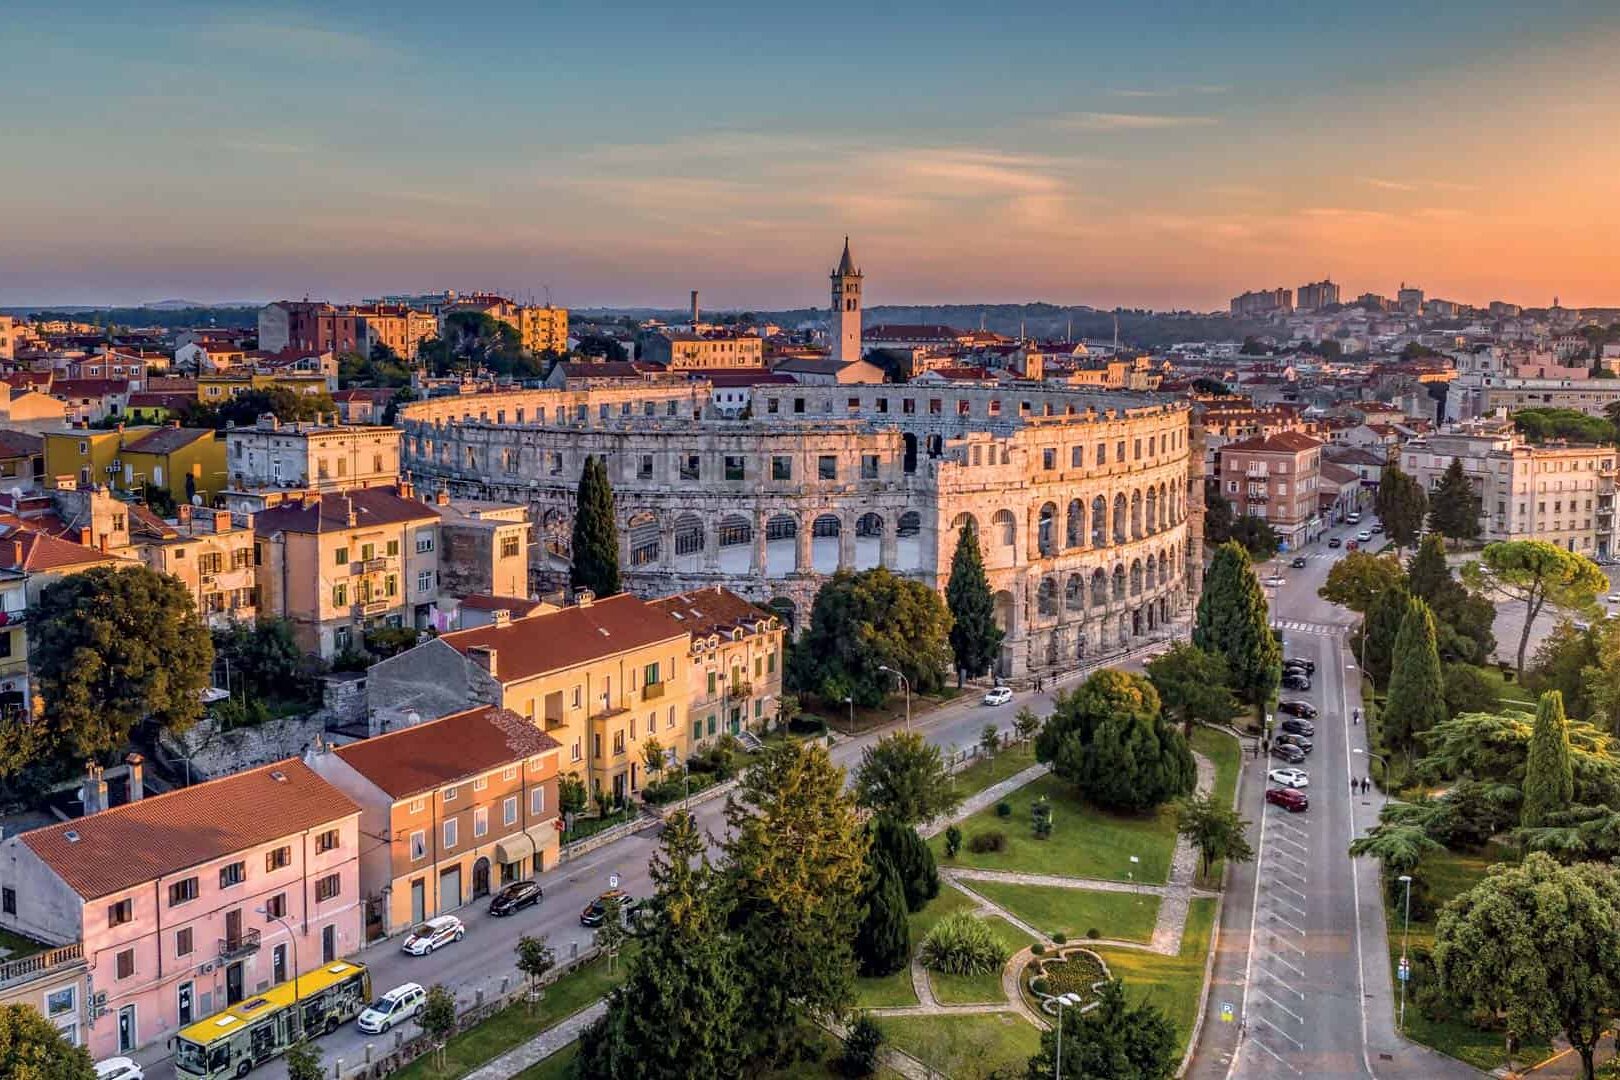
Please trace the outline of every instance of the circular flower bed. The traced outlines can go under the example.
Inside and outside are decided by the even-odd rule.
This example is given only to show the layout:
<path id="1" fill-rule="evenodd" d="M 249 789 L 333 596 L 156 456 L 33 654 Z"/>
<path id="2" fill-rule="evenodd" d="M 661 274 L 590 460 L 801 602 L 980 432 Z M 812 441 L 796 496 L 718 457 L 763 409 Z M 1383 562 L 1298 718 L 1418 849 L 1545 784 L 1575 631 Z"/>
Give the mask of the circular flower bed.
<path id="1" fill-rule="evenodd" d="M 1046 1013 L 1055 1015 L 1056 1009 L 1053 999 L 1063 994 L 1074 993 L 1082 999 L 1082 1010 L 1096 1001 L 1100 986 L 1111 977 L 1106 964 L 1096 953 L 1084 948 L 1071 948 L 1056 956 L 1045 957 L 1040 964 L 1026 966 L 1024 980 L 1026 989 Z M 1043 982 L 1039 991 L 1032 984 L 1037 977 Z"/>

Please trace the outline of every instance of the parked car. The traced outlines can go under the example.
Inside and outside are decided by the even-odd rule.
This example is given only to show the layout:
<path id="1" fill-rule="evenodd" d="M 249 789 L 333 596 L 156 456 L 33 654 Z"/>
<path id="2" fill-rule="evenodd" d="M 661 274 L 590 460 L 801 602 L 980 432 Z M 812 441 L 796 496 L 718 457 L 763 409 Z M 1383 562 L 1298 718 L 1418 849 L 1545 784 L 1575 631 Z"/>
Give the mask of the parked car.
<path id="1" fill-rule="evenodd" d="M 1292 568 L 1301 569 L 1307 567 L 1308 563 L 1307 559 L 1303 556 L 1296 556 L 1291 560 L 1290 565 Z"/>
<path id="2" fill-rule="evenodd" d="M 1620 604 L 1620 593 L 1611 593 L 1606 598 L 1608 604 Z"/>
<path id="3" fill-rule="evenodd" d="M 95 1069 L 97 1080 L 144 1080 L 143 1069 L 134 1061 L 127 1057 L 112 1057 L 96 1064 Z"/>
<path id="4" fill-rule="evenodd" d="M 621 889 L 614 889 L 603 893 L 585 906 L 580 915 L 580 925 L 590 928 L 601 926 L 604 921 L 608 903 L 614 900 L 618 902 L 622 917 L 627 919 L 633 915 L 639 902 Z"/>
<path id="5" fill-rule="evenodd" d="M 1301 668 L 1309 675 L 1314 675 L 1316 664 L 1312 661 L 1306 658 L 1292 657 L 1284 660 L 1284 667 L 1297 667 Z"/>
<path id="6" fill-rule="evenodd" d="M 496 894 L 489 905 L 489 913 L 494 916 L 502 916 L 512 914 L 522 909 L 539 903 L 543 898 L 543 890 L 536 881 L 516 881 L 507 885 Z"/>
<path id="7" fill-rule="evenodd" d="M 1381 524 L 1374 524 L 1370 531 L 1375 535 L 1382 535 L 1385 531 L 1385 527 Z"/>
<path id="8" fill-rule="evenodd" d="M 1308 774 L 1304 770 L 1291 767 L 1271 770 L 1268 774 L 1268 778 L 1274 783 L 1290 788 L 1302 788 L 1308 786 L 1309 781 Z"/>
<path id="9" fill-rule="evenodd" d="M 1274 742 L 1295 747 L 1308 755 L 1313 749 L 1313 744 L 1311 740 L 1302 735 L 1289 732 L 1281 732 L 1274 737 Z"/>
<path id="10" fill-rule="evenodd" d="M 1359 524 L 1362 519 L 1361 513 L 1357 511 L 1352 511 L 1346 515 L 1345 521 L 1350 524 Z"/>
<path id="11" fill-rule="evenodd" d="M 1265 799 L 1267 803 L 1278 805 L 1291 812 L 1301 812 L 1307 810 L 1309 806 L 1308 796 L 1302 791 L 1289 787 L 1278 787 L 1266 789 Z"/>
<path id="12" fill-rule="evenodd" d="M 1345 551 L 1354 551 L 1359 550 L 1360 545 L 1356 540 L 1352 539 L 1345 544 Z"/>
<path id="13" fill-rule="evenodd" d="M 1365 543 L 1371 541 L 1372 537 L 1370 530 L 1362 530 L 1357 533 L 1356 538 L 1357 542 Z"/>
<path id="14" fill-rule="evenodd" d="M 1278 711 L 1287 715 L 1307 719 L 1313 719 L 1318 716 L 1318 710 L 1308 702 L 1289 700 L 1280 702 L 1278 706 Z"/>
<path id="15" fill-rule="evenodd" d="M 1311 691 L 1311 680 L 1302 673 L 1296 671 L 1284 674 L 1281 685 L 1283 689 L 1294 691 Z"/>
<path id="16" fill-rule="evenodd" d="M 401 950 L 413 956 L 427 955 L 448 944 L 461 941 L 465 933 L 465 926 L 457 916 L 438 916 L 416 926 L 406 938 Z"/>
<path id="17" fill-rule="evenodd" d="M 1291 765 L 1296 765 L 1304 762 L 1306 755 L 1304 751 L 1298 747 L 1278 741 L 1274 741 L 1270 750 L 1270 755 Z"/>
<path id="18" fill-rule="evenodd" d="M 1314 725 L 1310 720 L 1290 717 L 1280 722 L 1280 730 L 1285 733 L 1313 737 L 1316 733 Z"/>
<path id="19" fill-rule="evenodd" d="M 1342 540 L 1338 537 L 1333 537 L 1328 540 L 1328 547 L 1336 549 L 1342 547 Z"/>
<path id="20" fill-rule="evenodd" d="M 1012 700 L 1013 692 L 1008 686 L 997 686 L 988 691 L 982 700 L 982 704 L 988 706 L 998 706 L 1007 704 Z"/>
<path id="21" fill-rule="evenodd" d="M 356 1019 L 356 1025 L 360 1031 L 370 1034 L 379 1034 L 388 1031 L 395 1025 L 415 1017 L 425 1004 L 426 991 L 420 984 L 409 982 L 393 988 L 366 1007 Z"/>

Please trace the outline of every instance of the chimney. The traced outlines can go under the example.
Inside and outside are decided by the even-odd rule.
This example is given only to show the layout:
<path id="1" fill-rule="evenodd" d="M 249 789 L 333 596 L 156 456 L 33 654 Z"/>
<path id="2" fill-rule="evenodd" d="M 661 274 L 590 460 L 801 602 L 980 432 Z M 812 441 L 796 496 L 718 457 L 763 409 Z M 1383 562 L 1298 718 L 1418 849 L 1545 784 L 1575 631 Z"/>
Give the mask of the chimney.
<path id="1" fill-rule="evenodd" d="M 213 526 L 215 534 L 229 532 L 232 526 L 232 513 L 228 510 L 215 510 L 213 514 Z"/>
<path id="2" fill-rule="evenodd" d="M 87 763 L 85 779 L 81 787 L 81 799 L 84 811 L 87 816 L 107 809 L 107 787 L 101 767 L 93 761 Z"/>
<path id="3" fill-rule="evenodd" d="M 400 479 L 397 486 L 399 495 L 404 498 L 414 498 L 414 485 L 407 479 Z"/>
<path id="4" fill-rule="evenodd" d="M 436 494 L 435 499 L 436 504 L 440 506 L 445 506 L 449 504 L 450 500 L 450 495 L 447 488 L 440 488 Z"/>
<path id="5" fill-rule="evenodd" d="M 19 538 L 10 540 L 11 562 L 12 568 L 22 568 L 24 561 L 24 547 L 23 543 Z"/>
<path id="6" fill-rule="evenodd" d="M 133 752 L 125 758 L 129 768 L 128 781 L 128 802 L 140 801 L 144 796 L 144 777 L 143 772 L 144 758 L 141 754 Z"/>
<path id="7" fill-rule="evenodd" d="M 700 315 L 699 290 L 691 290 L 690 297 L 691 322 L 695 328 L 699 321 Z"/>
<path id="8" fill-rule="evenodd" d="M 347 523 L 348 527 L 353 528 L 357 526 L 357 514 L 351 498 L 345 495 L 345 502 L 347 510 Z"/>
<path id="9" fill-rule="evenodd" d="M 581 608 L 587 608 L 591 606 L 594 601 L 594 592 L 587 588 L 581 588 L 575 590 L 574 599 L 575 606 Z"/>
<path id="10" fill-rule="evenodd" d="M 191 524 L 193 506 L 188 503 L 182 503 L 177 506 L 177 522 L 185 527 Z"/>
<path id="11" fill-rule="evenodd" d="M 491 612 L 492 618 L 492 624 L 497 627 L 504 627 L 510 625 L 511 619 L 511 611 L 508 609 L 497 609 Z"/>
<path id="12" fill-rule="evenodd" d="M 92 530 L 88 527 L 80 527 L 77 531 L 77 542 L 83 546 L 87 547 L 92 545 Z"/>
<path id="13" fill-rule="evenodd" d="M 498 678 L 498 650 L 487 646 L 470 646 L 467 653 L 469 659 L 493 678 Z"/>

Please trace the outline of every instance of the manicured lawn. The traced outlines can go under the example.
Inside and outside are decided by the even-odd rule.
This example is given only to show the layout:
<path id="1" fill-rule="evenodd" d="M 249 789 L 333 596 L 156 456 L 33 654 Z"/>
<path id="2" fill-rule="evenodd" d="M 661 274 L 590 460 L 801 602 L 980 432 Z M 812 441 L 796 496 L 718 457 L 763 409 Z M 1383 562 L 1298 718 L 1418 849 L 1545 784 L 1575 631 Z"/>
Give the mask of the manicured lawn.
<path id="1" fill-rule="evenodd" d="M 800 1062 L 783 1069 L 761 1074 L 767 1080 L 827 1080 L 840 1075 L 831 1064 L 841 1050 L 841 1044 L 832 1034 L 823 1034 L 824 1057 L 821 1062 Z M 568 1080 L 579 1044 L 575 1042 L 517 1075 L 513 1080 Z M 882 1066 L 876 1076 L 890 1080 L 899 1075 Z"/>
<path id="2" fill-rule="evenodd" d="M 1070 942 L 1080 942 L 1091 928 L 1098 929 L 1103 937 L 1147 943 L 1151 938 L 1160 903 L 1159 897 L 1050 886 L 1034 886 L 973 880 L 969 885 L 984 896 L 1049 936 L 1062 932 Z"/>
<path id="3" fill-rule="evenodd" d="M 945 1004 L 961 1004 L 999 1002 L 1007 1000 L 1002 988 L 1002 968 L 979 975 L 952 975 L 930 972 L 930 983 L 936 998 Z M 1034 943 L 1035 939 L 1009 922 L 997 916 L 987 916 L 984 920 L 1006 948 L 1008 957 Z"/>
<path id="4" fill-rule="evenodd" d="M 562 843 L 566 844 L 576 842 L 631 820 L 640 813 L 628 805 L 622 809 L 606 816 L 576 817 L 573 826 L 563 834 Z"/>
<path id="5" fill-rule="evenodd" d="M 1124 980 L 1131 997 L 1144 997 L 1163 1010 L 1179 1031 L 1184 1048 L 1188 1042 L 1204 990 L 1203 977 L 1217 901 L 1209 897 L 1191 900 L 1180 952 L 1173 957 L 1119 947 L 1095 947 L 1081 942 L 1104 959 L 1113 975 Z"/>
<path id="6" fill-rule="evenodd" d="M 615 961 L 613 976 L 607 973 L 606 959 L 599 959 L 551 984 L 532 1016 L 521 1002 L 509 1007 L 478 1026 L 454 1037 L 446 1047 L 444 1068 L 440 1069 L 431 1066 L 431 1054 L 420 1058 L 393 1075 L 399 1080 L 448 1080 L 462 1076 L 524 1042 L 602 997 L 624 977 L 628 956 L 626 948 Z M 534 1066 L 539 1068 L 560 1055 Z"/>
<path id="7" fill-rule="evenodd" d="M 945 859 L 943 833 L 930 841 L 940 864 L 1127 881 L 1131 855 L 1139 856 L 1138 880 L 1160 884 L 1166 879 L 1175 841 L 1174 812 L 1167 807 L 1141 816 L 1115 815 L 1080 802 L 1069 785 L 1053 776 L 1044 776 L 1011 794 L 1007 800 L 1013 811 L 1010 817 L 999 818 L 992 805 L 961 822 L 965 843 L 955 860 Z M 1052 803 L 1053 833 L 1047 840 L 1034 838 L 1030 806 L 1040 796 L 1047 796 Z M 1007 837 L 1004 851 L 976 854 L 968 849 L 974 835 L 995 830 Z"/>
<path id="8" fill-rule="evenodd" d="M 911 1005 L 918 1004 L 909 966 L 889 976 L 856 979 L 856 1006 L 862 1008 Z M 977 906 L 975 901 L 957 889 L 944 885 L 939 896 L 931 901 L 920 911 L 908 916 L 913 950 L 919 947 L 924 936 L 944 916 L 954 911 L 970 910 Z"/>
<path id="9" fill-rule="evenodd" d="M 1497 696 L 1506 703 L 1518 703 L 1534 707 L 1536 698 L 1517 681 L 1509 681 L 1499 668 L 1494 666 L 1481 666 L 1477 669 L 1485 679 L 1497 691 Z"/>
<path id="10" fill-rule="evenodd" d="M 1230 733 L 1203 726 L 1195 728 L 1191 743 L 1193 749 L 1211 760 L 1216 769 L 1216 779 L 1214 789 L 1222 805 L 1231 806 L 1235 797 L 1237 784 L 1242 762 L 1242 748 L 1237 738 Z"/>
<path id="11" fill-rule="evenodd" d="M 972 764 L 953 777 L 954 789 L 964 799 L 1013 776 L 1035 764 L 1033 743 L 1011 747 L 990 758 L 981 757 Z"/>
<path id="12" fill-rule="evenodd" d="M 1007 1075 L 1023 1075 L 1027 1061 L 1039 1048 L 1040 1032 L 1016 1013 L 988 1013 L 944 1016 L 884 1017 L 877 1020 L 891 1044 L 948 1076 L 964 1079 L 987 1076 L 998 1070 Z"/>
<path id="13" fill-rule="evenodd" d="M 576 1041 L 518 1074 L 513 1080 L 567 1080 L 572 1074 L 572 1064 L 578 1053 L 579 1043 Z"/>

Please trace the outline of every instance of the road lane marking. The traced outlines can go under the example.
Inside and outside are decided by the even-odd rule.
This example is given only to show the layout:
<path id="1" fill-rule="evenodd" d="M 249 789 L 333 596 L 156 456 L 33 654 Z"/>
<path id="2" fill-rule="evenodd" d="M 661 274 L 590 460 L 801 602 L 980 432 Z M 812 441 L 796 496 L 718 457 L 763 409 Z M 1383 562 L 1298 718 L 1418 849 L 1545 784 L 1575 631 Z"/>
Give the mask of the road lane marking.
<path id="1" fill-rule="evenodd" d="M 1279 843 L 1288 844 L 1304 852 L 1309 852 L 1309 847 L 1300 841 L 1286 836 L 1280 836 L 1275 838 Z"/>
<path id="2" fill-rule="evenodd" d="M 1282 924 L 1302 936 L 1306 936 L 1306 931 L 1281 916 L 1274 911 L 1268 913 L 1271 919 Z"/>
<path id="3" fill-rule="evenodd" d="M 1246 1029 L 1248 1010 L 1248 989 L 1253 980 L 1261 894 L 1260 885 L 1263 876 L 1258 865 L 1254 877 L 1253 894 L 1251 900 L 1251 926 L 1242 987 L 1240 991 L 1240 1007 Z M 1264 857 L 1267 826 L 1271 815 L 1262 811 L 1256 854 L 1257 863 Z M 1241 1056 L 1242 1041 L 1240 1037 L 1238 1049 L 1234 1054 L 1227 1072 L 1228 1079 L 1236 1069 Z"/>
<path id="4" fill-rule="evenodd" d="M 1273 879 L 1272 884 L 1293 894 L 1303 901 L 1307 901 L 1308 897 L 1305 893 L 1293 888 L 1288 885 Z"/>
<path id="5" fill-rule="evenodd" d="M 1305 1019 L 1300 1015 L 1278 1001 L 1263 990 L 1256 989 L 1256 994 L 1263 997 L 1296 1021 L 1296 1022 L 1303 1024 Z"/>
<path id="6" fill-rule="evenodd" d="M 1285 866 L 1277 865 L 1271 868 L 1274 873 L 1282 875 L 1287 875 L 1302 884 L 1309 884 L 1309 877 Z M 1299 894 L 1303 897 L 1303 893 Z"/>
<path id="7" fill-rule="evenodd" d="M 1304 949 L 1287 940 L 1280 934 L 1273 930 L 1271 932 L 1273 944 L 1281 946 L 1292 950 L 1296 953 L 1303 959 L 1306 954 Z"/>
<path id="8" fill-rule="evenodd" d="M 1295 912 L 1302 917 L 1308 917 L 1308 911 L 1278 897 L 1272 897 L 1274 901 L 1282 906 L 1286 907 Z"/>
<path id="9" fill-rule="evenodd" d="M 1263 1023 L 1273 1031 L 1294 1045 L 1300 1051 L 1304 1050 L 1303 1043 L 1289 1034 L 1274 1022 L 1264 1016 L 1257 1015 L 1255 1020 L 1259 1023 Z"/>
<path id="10" fill-rule="evenodd" d="M 1266 975 L 1273 979 L 1279 988 L 1285 992 L 1294 995 L 1302 1002 L 1307 998 L 1303 991 L 1296 989 L 1292 983 L 1281 975 L 1272 971 L 1262 970 L 1262 974 Z"/>
<path id="11" fill-rule="evenodd" d="M 1275 851 L 1271 854 L 1278 859 L 1284 859 L 1291 860 L 1303 868 L 1308 868 L 1308 863 L 1303 857 L 1287 852 L 1279 851 Z"/>
<path id="12" fill-rule="evenodd" d="M 1249 1036 L 1248 1041 L 1271 1056 L 1274 1059 L 1295 1075 L 1300 1075 L 1299 1070 L 1293 1066 L 1285 1059 L 1265 1045 L 1261 1040 L 1254 1036 Z"/>
<path id="13" fill-rule="evenodd" d="M 1275 954 L 1269 954 L 1268 959 L 1276 961 L 1295 973 L 1299 977 L 1303 978 L 1305 973 L 1298 967 L 1291 962 Z M 1273 975 L 1273 977 L 1281 979 L 1281 977 Z M 1303 992 L 1301 996 L 1303 999 Z"/>

